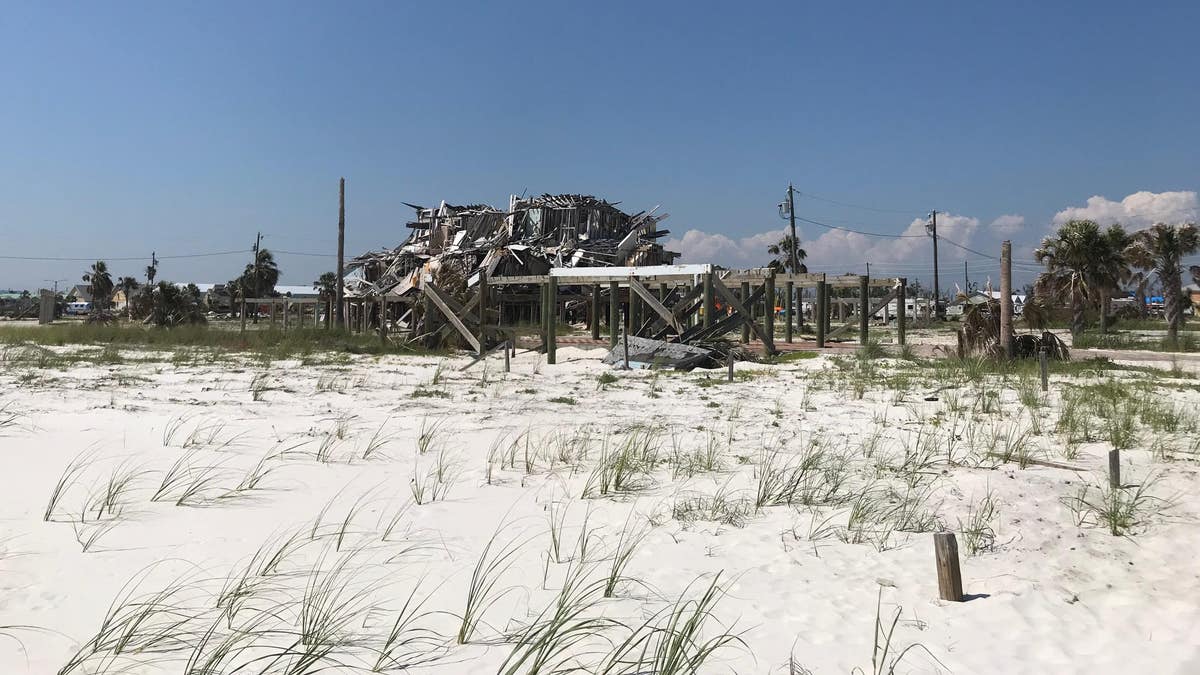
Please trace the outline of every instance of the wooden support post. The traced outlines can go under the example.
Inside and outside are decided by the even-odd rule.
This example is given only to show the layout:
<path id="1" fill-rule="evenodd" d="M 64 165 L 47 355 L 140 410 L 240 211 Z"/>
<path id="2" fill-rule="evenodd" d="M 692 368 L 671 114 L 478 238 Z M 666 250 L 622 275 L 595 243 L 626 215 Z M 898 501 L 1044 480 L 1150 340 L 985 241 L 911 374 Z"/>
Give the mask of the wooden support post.
<path id="1" fill-rule="evenodd" d="M 378 332 L 380 339 L 382 345 L 387 343 L 388 328 L 387 326 L 388 308 L 388 304 L 386 300 L 381 297 L 378 303 L 379 311 L 378 321 L 379 320 Z"/>
<path id="2" fill-rule="evenodd" d="M 659 284 L 658 297 L 659 301 L 665 304 L 666 301 L 669 294 L 669 290 L 667 285 L 665 282 Z"/>
<path id="3" fill-rule="evenodd" d="M 1044 393 L 1048 391 L 1048 356 L 1046 348 L 1044 347 L 1039 350 L 1039 360 L 1041 383 L 1041 389 Z"/>
<path id="4" fill-rule="evenodd" d="M 832 295 L 833 286 L 826 281 L 824 288 L 824 312 L 822 319 L 825 323 L 825 335 L 827 339 L 832 328 Z"/>
<path id="5" fill-rule="evenodd" d="M 794 281 L 787 281 L 785 284 L 785 324 L 785 341 L 789 343 L 793 342 L 794 300 Z"/>
<path id="6" fill-rule="evenodd" d="M 478 354 L 482 355 L 487 343 L 487 318 L 489 302 L 489 294 L 488 279 L 486 271 L 481 271 L 479 276 L 478 293 L 479 348 Z"/>
<path id="7" fill-rule="evenodd" d="M 703 275 L 703 326 L 706 328 L 710 327 L 714 319 L 713 315 L 715 310 L 713 295 L 713 281 L 712 272 L 708 272 Z"/>
<path id="8" fill-rule="evenodd" d="M 618 281 L 610 281 L 609 286 L 609 321 L 610 343 L 613 348 L 618 344 L 618 335 L 620 320 L 619 285 Z"/>
<path id="9" fill-rule="evenodd" d="M 556 363 L 557 323 L 557 310 L 558 306 L 557 287 L 557 278 L 552 276 L 548 278 L 547 289 L 547 298 L 550 310 L 549 312 L 547 336 L 547 363 L 552 365 Z"/>
<path id="10" fill-rule="evenodd" d="M 592 295 L 590 321 L 591 337 L 594 340 L 600 340 L 600 318 L 602 314 L 601 310 L 600 301 L 601 293 L 599 284 L 592 284 Z"/>
<path id="11" fill-rule="evenodd" d="M 289 300 L 285 299 L 282 301 L 283 309 L 282 327 L 284 332 L 288 332 L 290 321 L 290 312 L 291 306 Z"/>
<path id="12" fill-rule="evenodd" d="M 1014 348 L 1012 291 L 1011 274 L 1011 262 L 1012 250 L 1011 241 L 1005 239 L 1002 243 L 1001 251 L 1000 284 L 1000 339 L 1006 355 L 1010 359 L 1015 357 Z"/>
<path id="13" fill-rule="evenodd" d="M 540 330 L 543 340 L 543 350 L 548 353 L 549 346 L 549 320 L 548 281 L 544 281 L 539 284 L 540 302 L 539 316 L 540 324 Z"/>
<path id="14" fill-rule="evenodd" d="M 1121 480 L 1120 453 L 1120 449 L 1112 449 L 1108 454 L 1109 473 L 1110 485 L 1113 488 L 1120 488 L 1122 485 Z"/>
<path id="15" fill-rule="evenodd" d="M 860 277 L 859 292 L 859 339 L 860 345 L 866 345 L 869 338 L 869 315 L 870 311 L 869 284 L 869 277 L 865 276 Z"/>
<path id="16" fill-rule="evenodd" d="M 826 324 L 825 320 L 827 296 L 825 288 L 826 281 L 818 281 L 816 288 L 816 303 L 814 315 L 814 319 L 816 334 L 816 346 L 819 348 L 824 348 L 825 344 Z"/>
<path id="17" fill-rule="evenodd" d="M 506 373 L 510 372 L 511 364 L 510 366 L 511 340 L 504 345 L 504 372 Z"/>
<path id="18" fill-rule="evenodd" d="M 768 274 L 765 280 L 764 305 L 763 328 L 765 333 L 774 337 L 774 325 L 776 300 L 775 293 L 775 273 L 773 269 Z"/>
<path id="19" fill-rule="evenodd" d="M 749 282 L 743 281 L 741 284 L 741 290 L 739 299 L 744 307 L 749 311 L 747 303 L 751 293 Z M 744 344 L 748 343 L 750 339 L 750 329 L 749 322 L 753 319 L 750 317 L 746 317 L 747 321 L 743 322 L 742 326 L 740 343 Z"/>
<path id="20" fill-rule="evenodd" d="M 733 350 L 731 349 L 727 354 L 727 363 L 728 373 L 727 378 L 729 382 L 733 382 L 734 378 L 734 362 L 735 362 Z"/>
<path id="21" fill-rule="evenodd" d="M 897 310 L 896 314 L 897 322 L 897 344 L 902 346 L 906 344 L 906 278 L 900 278 L 897 288 Z"/>
<path id="22" fill-rule="evenodd" d="M 272 299 L 270 306 L 270 317 L 269 321 L 272 328 L 276 325 L 277 315 L 278 304 L 276 300 Z"/>
<path id="23" fill-rule="evenodd" d="M 629 309 L 629 320 L 627 326 L 627 334 L 637 334 L 642 322 L 642 299 L 631 287 L 628 299 Z"/>
<path id="24" fill-rule="evenodd" d="M 954 534 L 949 532 L 934 533 L 935 552 L 940 598 L 948 601 L 959 602 L 963 600 L 962 582 L 956 538 Z"/>

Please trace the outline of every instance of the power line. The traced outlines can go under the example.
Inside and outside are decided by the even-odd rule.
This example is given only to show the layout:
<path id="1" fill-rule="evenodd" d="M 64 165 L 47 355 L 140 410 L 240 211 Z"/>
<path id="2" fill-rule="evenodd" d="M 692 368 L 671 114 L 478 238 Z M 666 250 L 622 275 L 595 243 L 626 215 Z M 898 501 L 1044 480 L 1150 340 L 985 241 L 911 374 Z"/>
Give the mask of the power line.
<path id="1" fill-rule="evenodd" d="M 921 234 L 917 235 L 897 234 L 889 234 L 864 231 L 838 226 L 830 225 L 822 222 L 799 216 L 795 219 L 829 229 L 843 231 L 868 236 L 883 238 L 924 238 L 928 235 Z"/>
<path id="2" fill-rule="evenodd" d="M 922 215 L 925 211 L 914 209 L 888 209 L 859 205 L 832 199 L 805 192 L 798 192 L 801 196 L 849 208 L 854 208 L 881 213 L 896 213 L 903 214 Z"/>

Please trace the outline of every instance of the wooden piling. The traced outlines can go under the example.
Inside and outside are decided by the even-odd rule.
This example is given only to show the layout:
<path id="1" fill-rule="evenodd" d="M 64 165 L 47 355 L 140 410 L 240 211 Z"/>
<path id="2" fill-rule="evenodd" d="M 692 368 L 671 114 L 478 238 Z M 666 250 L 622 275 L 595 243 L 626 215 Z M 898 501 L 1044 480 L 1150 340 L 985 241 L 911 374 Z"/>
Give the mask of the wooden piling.
<path id="1" fill-rule="evenodd" d="M 865 275 L 860 277 L 859 290 L 859 339 L 860 345 L 867 345 L 869 338 L 870 288 L 869 277 Z"/>
<path id="2" fill-rule="evenodd" d="M 897 289 L 897 310 L 896 314 L 897 322 L 897 344 L 902 346 L 906 344 L 906 278 L 900 278 Z"/>
<path id="3" fill-rule="evenodd" d="M 557 308 L 558 304 L 557 291 L 557 278 L 552 276 L 548 278 L 547 289 L 547 296 L 549 305 L 547 339 L 547 364 L 556 364 L 557 322 Z"/>
<path id="4" fill-rule="evenodd" d="M 1015 354 L 1014 336 L 1012 327 L 1013 313 L 1011 273 L 1012 244 L 1010 240 L 1004 240 L 1001 247 L 1000 286 L 1000 340 L 1008 359 L 1014 358 Z"/>
<path id="5" fill-rule="evenodd" d="M 601 289 L 600 284 L 592 284 L 592 295 L 590 320 L 591 338 L 594 340 L 600 340 L 600 318 L 602 314 L 600 305 Z"/>
<path id="6" fill-rule="evenodd" d="M 751 294 L 751 287 L 749 282 L 743 281 L 741 284 L 741 290 L 739 299 L 743 306 L 748 312 L 752 309 L 747 305 Z M 750 332 L 749 322 L 753 320 L 753 316 L 745 316 L 745 320 L 742 324 L 740 342 L 744 344 L 748 343 L 750 339 Z"/>
<path id="7" fill-rule="evenodd" d="M 715 310 L 713 294 L 712 272 L 706 272 L 703 276 L 703 325 L 706 329 L 711 326 Z"/>
<path id="8" fill-rule="evenodd" d="M 479 349 L 479 355 L 482 355 L 486 349 L 487 341 L 487 335 L 488 313 L 490 305 L 490 289 L 488 285 L 488 279 L 487 272 L 481 270 L 479 276 L 478 299 Z"/>
<path id="9" fill-rule="evenodd" d="M 786 296 L 785 301 L 785 341 L 789 343 L 793 342 L 793 336 L 794 332 L 793 328 L 794 316 L 794 290 L 795 286 L 793 281 L 787 281 L 785 284 L 785 292 Z"/>
<path id="10" fill-rule="evenodd" d="M 1120 453 L 1120 449 L 1112 449 L 1108 454 L 1109 473 L 1110 485 L 1113 488 L 1120 488 L 1122 485 L 1121 480 Z"/>
<path id="11" fill-rule="evenodd" d="M 610 281 L 609 286 L 609 322 L 610 344 L 613 348 L 618 344 L 618 334 L 620 322 L 619 282 L 615 281 Z"/>
<path id="12" fill-rule="evenodd" d="M 959 602 L 963 600 L 962 582 L 956 538 L 952 532 L 940 532 L 934 534 L 935 554 L 940 598 L 948 601 Z"/>
<path id="13" fill-rule="evenodd" d="M 765 280 L 764 299 L 764 305 L 763 328 L 765 333 L 774 340 L 775 300 L 775 273 L 773 269 L 769 271 Z M 769 349 L 769 345 L 764 345 L 764 349 Z"/>
<path id="14" fill-rule="evenodd" d="M 814 320 L 816 333 L 816 346 L 819 348 L 825 348 L 826 323 L 825 318 L 826 310 L 827 294 L 825 290 L 825 281 L 817 281 L 816 292 L 816 304 L 814 316 Z"/>
<path id="15" fill-rule="evenodd" d="M 504 346 L 504 372 L 509 373 L 511 368 L 510 361 L 510 356 L 512 343 L 510 339 Z"/>

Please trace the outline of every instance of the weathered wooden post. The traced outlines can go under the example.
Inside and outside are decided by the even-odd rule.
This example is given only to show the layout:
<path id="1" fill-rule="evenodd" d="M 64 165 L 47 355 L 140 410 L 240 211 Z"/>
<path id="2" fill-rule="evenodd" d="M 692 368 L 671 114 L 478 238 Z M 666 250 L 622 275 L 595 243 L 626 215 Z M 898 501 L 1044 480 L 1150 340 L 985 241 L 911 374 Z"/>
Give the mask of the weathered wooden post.
<path id="1" fill-rule="evenodd" d="M 380 305 L 380 334 L 381 342 L 385 344 L 387 343 L 390 327 L 388 326 L 390 305 L 385 296 L 381 296 Z"/>
<path id="2" fill-rule="evenodd" d="M 547 364 L 556 364 L 557 322 L 557 309 L 558 305 L 557 292 L 557 277 L 549 276 L 547 286 L 547 296 L 549 305 L 547 339 Z"/>
<path id="3" fill-rule="evenodd" d="M 751 287 L 749 281 L 743 281 L 741 284 L 741 290 L 739 299 L 743 307 L 747 312 L 752 311 L 748 303 L 751 293 Z M 751 330 L 749 324 L 753 319 L 752 315 L 743 317 L 744 320 L 742 324 L 740 342 L 743 344 L 749 343 Z"/>
<path id="4" fill-rule="evenodd" d="M 487 324 L 490 295 L 490 290 L 488 284 L 488 279 L 486 271 L 481 270 L 479 278 L 478 298 L 479 348 L 478 352 L 480 356 L 486 351 L 487 337 Z"/>
<path id="5" fill-rule="evenodd" d="M 940 599 L 956 602 L 961 602 L 963 598 L 962 582 L 956 538 L 952 532 L 939 532 L 934 534 L 935 552 Z"/>
<path id="6" fill-rule="evenodd" d="M 824 286 L 824 313 L 822 319 L 825 324 L 825 334 L 827 337 L 832 330 L 832 294 L 833 287 L 830 283 L 826 282 Z"/>
<path id="7" fill-rule="evenodd" d="M 793 342 L 794 298 L 794 281 L 788 280 L 785 284 L 785 320 L 786 324 L 785 331 L 785 341 L 789 343 Z"/>
<path id="8" fill-rule="evenodd" d="M 765 311 L 763 319 L 763 328 L 766 335 L 774 342 L 774 330 L 775 308 L 775 272 L 773 269 L 769 271 L 765 280 L 764 295 L 764 307 Z M 768 346 L 764 344 L 764 349 Z"/>
<path id="9" fill-rule="evenodd" d="M 728 371 L 727 376 L 727 382 L 733 382 L 734 378 L 734 364 L 735 360 L 733 351 L 731 348 L 727 354 L 727 367 Z"/>
<path id="10" fill-rule="evenodd" d="M 1010 359 L 1014 357 L 1014 339 L 1012 323 L 1013 315 L 1011 274 L 1011 262 L 1012 250 L 1011 241 L 1006 240 L 1002 242 L 1001 252 L 1000 283 L 1000 339 L 1006 355 Z"/>
<path id="11" fill-rule="evenodd" d="M 619 282 L 615 281 L 610 281 L 609 286 L 609 323 L 610 341 L 611 347 L 616 347 L 618 340 L 618 334 L 620 322 Z"/>
<path id="12" fill-rule="evenodd" d="M 1113 488 L 1120 488 L 1122 485 L 1121 481 L 1120 454 L 1120 449 L 1112 449 L 1108 455 L 1110 486 Z"/>
<path id="13" fill-rule="evenodd" d="M 705 273 L 703 277 L 703 327 L 707 328 L 710 327 L 714 318 L 715 308 L 713 294 L 712 271 Z"/>
<path id="14" fill-rule="evenodd" d="M 345 180 L 343 176 L 339 181 L 338 232 L 338 240 L 337 251 L 335 300 L 337 309 L 336 324 L 339 329 L 347 328 L 348 324 L 344 323 L 345 317 L 345 308 L 343 304 L 345 279 L 344 274 L 345 212 Z"/>
<path id="15" fill-rule="evenodd" d="M 282 302 L 283 313 L 282 324 L 282 328 L 284 332 L 288 331 L 290 323 L 290 311 L 291 307 L 290 300 L 285 298 Z"/>
<path id="16" fill-rule="evenodd" d="M 819 348 L 825 348 L 826 323 L 825 319 L 826 309 L 825 305 L 828 297 L 825 288 L 826 282 L 823 280 L 818 280 L 816 288 L 816 305 L 814 315 L 814 319 L 816 334 L 816 346 Z"/>
<path id="17" fill-rule="evenodd" d="M 600 319 L 601 315 L 600 298 L 601 297 L 600 284 L 592 284 L 592 294 L 590 322 L 591 336 L 593 340 L 600 340 Z"/>
<path id="18" fill-rule="evenodd" d="M 641 296 L 634 292 L 630 292 L 628 300 L 629 308 L 629 319 L 627 327 L 627 335 L 631 333 L 636 334 L 642 324 L 642 310 L 643 302 Z"/>
<path id="19" fill-rule="evenodd" d="M 504 346 L 504 372 L 506 373 L 510 372 L 510 355 L 512 343 L 510 339 Z"/>
<path id="20" fill-rule="evenodd" d="M 869 277 L 865 275 L 859 277 L 859 339 L 860 345 L 866 345 L 869 338 L 869 325 L 870 299 L 869 295 L 870 285 Z"/>
<path id="21" fill-rule="evenodd" d="M 897 289 L 897 310 L 896 314 L 897 322 L 897 343 L 902 346 L 906 344 L 906 278 L 899 278 Z"/>
<path id="22" fill-rule="evenodd" d="M 1041 383 L 1041 388 L 1043 392 L 1048 392 L 1048 356 L 1046 347 L 1039 348 L 1039 360 Z"/>
<path id="23" fill-rule="evenodd" d="M 240 331 L 245 333 L 246 327 L 247 299 L 243 288 L 242 293 L 240 312 Z"/>

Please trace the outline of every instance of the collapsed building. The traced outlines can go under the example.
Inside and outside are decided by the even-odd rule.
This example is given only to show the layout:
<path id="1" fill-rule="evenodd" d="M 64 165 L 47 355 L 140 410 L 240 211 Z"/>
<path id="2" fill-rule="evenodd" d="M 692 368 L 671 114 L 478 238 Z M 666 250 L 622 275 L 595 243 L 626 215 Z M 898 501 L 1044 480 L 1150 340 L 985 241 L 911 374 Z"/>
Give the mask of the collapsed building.
<path id="1" fill-rule="evenodd" d="M 396 248 L 368 252 L 347 261 L 346 297 L 352 304 L 357 300 L 362 322 L 378 326 L 379 310 L 365 303 L 379 303 L 386 313 L 384 321 L 415 333 L 420 329 L 421 315 L 419 304 L 423 284 L 432 282 L 451 296 L 461 297 L 478 284 L 482 272 L 486 277 L 543 275 L 553 268 L 670 265 L 680 254 L 665 249 L 658 241 L 670 233 L 658 225 L 669 216 L 654 209 L 628 214 L 618 208 L 619 202 L 611 202 L 588 195 L 566 194 L 533 197 L 511 196 L 507 212 L 485 204 L 453 205 L 444 202 L 431 208 L 405 203 L 415 211 L 415 218 L 405 225 L 412 233 Z M 500 320 L 513 323 L 536 320 L 538 299 L 531 293 L 506 299 Z"/>

